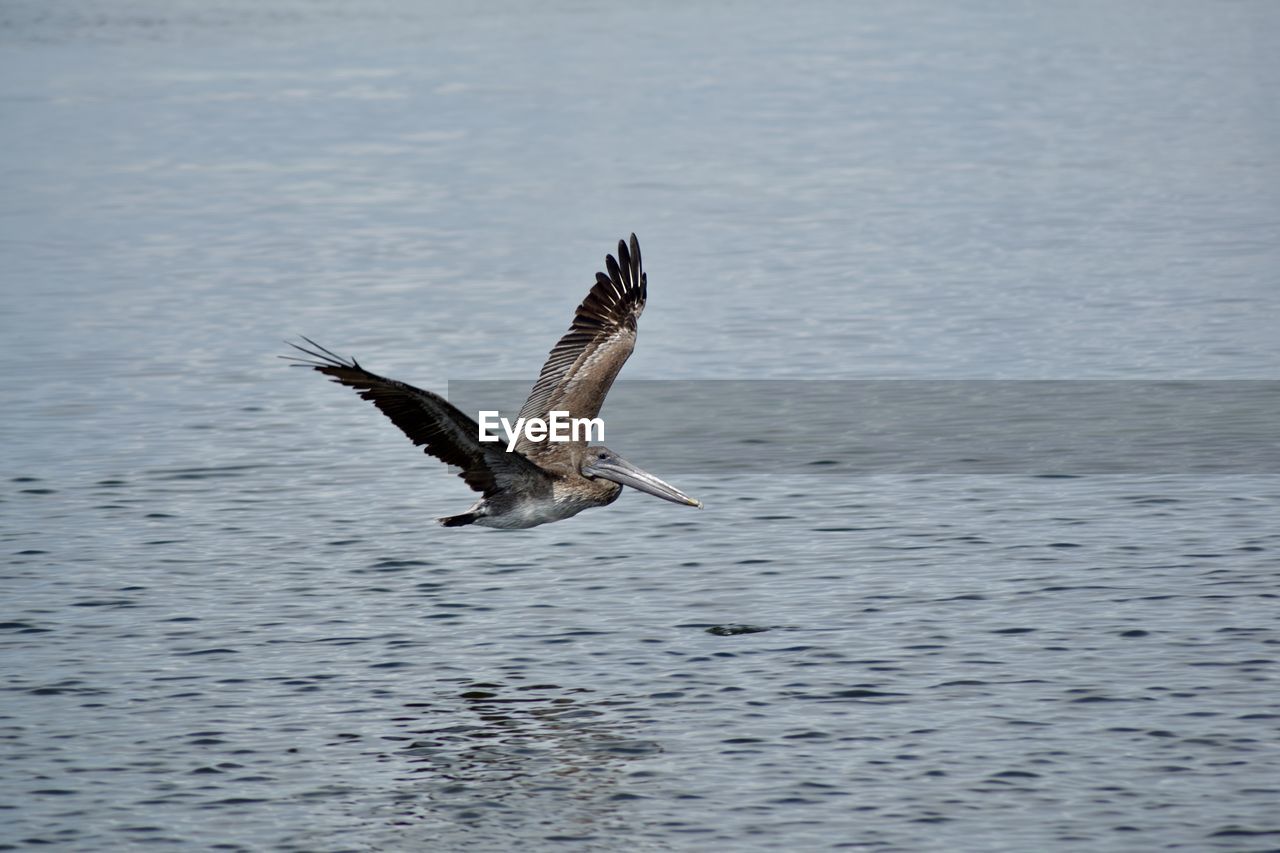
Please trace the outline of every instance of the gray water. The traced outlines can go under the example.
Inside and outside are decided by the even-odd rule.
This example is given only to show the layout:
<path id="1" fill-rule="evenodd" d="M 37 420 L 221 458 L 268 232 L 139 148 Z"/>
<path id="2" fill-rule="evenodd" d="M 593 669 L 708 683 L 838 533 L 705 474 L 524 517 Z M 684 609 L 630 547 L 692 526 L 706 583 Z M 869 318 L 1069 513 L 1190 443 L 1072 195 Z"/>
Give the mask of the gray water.
<path id="1" fill-rule="evenodd" d="M 1277 388 L 1279 376 L 1280 256 L 1280 8 L 1271 2 L 771 4 L 445 4 L 9 0 L 0 7 L 0 305 L 4 690 L 0 706 L 0 845 L 3 849 L 562 850 L 1259 850 L 1280 847 L 1280 698 L 1276 686 L 1280 476 L 1267 432 Z M 284 338 L 303 332 L 380 372 L 440 391 L 459 380 L 530 379 L 617 238 L 634 230 L 643 243 L 651 295 L 626 380 L 788 380 L 770 444 L 745 441 L 731 407 L 700 459 L 681 424 L 609 434 L 609 445 L 707 503 L 702 513 L 630 493 L 613 506 L 531 531 L 441 530 L 430 519 L 465 510 L 472 493 L 351 393 L 277 360 Z M 1109 380 L 1147 390 L 1174 379 L 1231 394 L 1208 462 L 1061 467 L 1024 445 L 1012 469 L 866 465 L 855 427 L 895 422 L 850 402 L 847 419 L 820 380 Z M 961 460 L 958 409 L 920 408 L 937 458 Z M 851 425 L 807 460 L 787 436 L 809 417 Z M 986 425 L 1032 423 L 1052 440 L 1056 419 L 999 406 Z"/>

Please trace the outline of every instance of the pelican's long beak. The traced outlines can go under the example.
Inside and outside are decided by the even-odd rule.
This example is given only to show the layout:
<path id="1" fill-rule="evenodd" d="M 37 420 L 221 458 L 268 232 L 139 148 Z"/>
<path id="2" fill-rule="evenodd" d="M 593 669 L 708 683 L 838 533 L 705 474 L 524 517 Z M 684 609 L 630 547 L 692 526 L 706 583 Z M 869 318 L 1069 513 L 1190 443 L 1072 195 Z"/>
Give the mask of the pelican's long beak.
<path id="1" fill-rule="evenodd" d="M 674 503 L 703 508 L 702 502 L 687 495 L 656 477 L 615 455 L 587 466 L 582 470 L 589 476 L 596 476 L 630 487 Z"/>

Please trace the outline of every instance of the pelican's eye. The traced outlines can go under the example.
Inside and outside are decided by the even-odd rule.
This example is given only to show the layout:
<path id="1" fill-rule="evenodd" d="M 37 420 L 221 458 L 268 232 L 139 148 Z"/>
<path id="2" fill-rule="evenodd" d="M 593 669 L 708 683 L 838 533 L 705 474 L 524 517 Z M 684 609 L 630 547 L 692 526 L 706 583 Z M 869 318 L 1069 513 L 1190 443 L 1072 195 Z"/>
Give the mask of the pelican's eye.
<path id="1" fill-rule="evenodd" d="M 608 458 L 608 453 L 602 451 L 598 453 L 598 457 L 597 458 L 602 460 Z"/>

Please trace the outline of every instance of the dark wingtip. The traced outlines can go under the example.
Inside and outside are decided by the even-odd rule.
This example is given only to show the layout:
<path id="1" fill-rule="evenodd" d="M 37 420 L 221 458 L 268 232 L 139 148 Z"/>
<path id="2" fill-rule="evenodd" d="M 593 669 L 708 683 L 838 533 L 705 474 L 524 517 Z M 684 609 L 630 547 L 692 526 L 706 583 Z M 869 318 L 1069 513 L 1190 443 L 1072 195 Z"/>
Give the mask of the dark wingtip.
<path id="1" fill-rule="evenodd" d="M 621 261 L 615 259 L 613 255 L 606 255 L 605 262 L 609 278 L 621 293 L 625 288 L 625 280 L 622 271 L 628 266 L 625 254 L 622 254 Z"/>
<path id="2" fill-rule="evenodd" d="M 283 355 L 278 357 L 295 362 L 294 366 L 305 366 L 323 370 L 327 367 L 337 367 L 361 369 L 354 358 L 345 358 L 335 353 L 304 335 L 297 336 L 315 349 L 309 349 L 286 339 L 285 343 L 310 358 L 305 359 L 289 355 Z"/>
<path id="3" fill-rule="evenodd" d="M 630 236 L 630 250 L 631 258 L 633 283 L 638 284 L 644 290 L 646 283 L 641 257 L 641 253 L 636 235 L 633 231 Z"/>
<path id="4" fill-rule="evenodd" d="M 617 246 L 616 261 L 614 255 L 606 255 L 605 261 L 609 276 L 614 282 L 626 288 L 643 287 L 644 283 L 639 245 L 636 235 L 632 231 L 629 241 L 629 247 L 627 241 L 619 239 Z"/>

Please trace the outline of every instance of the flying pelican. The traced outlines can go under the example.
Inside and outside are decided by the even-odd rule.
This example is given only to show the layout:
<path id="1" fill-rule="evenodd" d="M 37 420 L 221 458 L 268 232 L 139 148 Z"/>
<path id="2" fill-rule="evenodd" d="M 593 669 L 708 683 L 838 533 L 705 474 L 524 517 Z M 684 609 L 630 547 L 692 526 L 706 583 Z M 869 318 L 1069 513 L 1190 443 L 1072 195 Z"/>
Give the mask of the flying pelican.
<path id="1" fill-rule="evenodd" d="M 465 483 L 483 496 L 466 513 L 437 519 L 446 528 L 474 524 L 494 528 L 526 528 L 571 517 L 586 509 L 613 503 L 626 485 L 675 503 L 702 508 L 700 502 L 600 446 L 589 446 L 585 440 L 565 442 L 532 441 L 523 433 L 510 452 L 500 443 L 480 442 L 478 423 L 437 394 L 366 371 L 354 358 L 344 358 L 303 336 L 310 348 L 289 343 L 308 358 L 283 355 L 297 366 L 310 367 L 355 390 L 374 404 L 423 451 L 457 468 Z M 595 418 L 615 378 L 634 348 L 638 320 L 646 304 L 647 284 L 637 239 L 632 233 L 629 247 L 620 239 L 616 258 L 606 255 L 607 274 L 598 271 L 593 287 L 577 310 L 569 330 L 552 349 L 518 417 L 547 419 L 551 411 L 567 411 L 572 418 Z"/>

